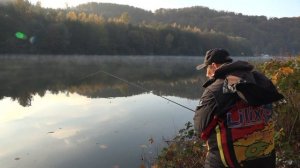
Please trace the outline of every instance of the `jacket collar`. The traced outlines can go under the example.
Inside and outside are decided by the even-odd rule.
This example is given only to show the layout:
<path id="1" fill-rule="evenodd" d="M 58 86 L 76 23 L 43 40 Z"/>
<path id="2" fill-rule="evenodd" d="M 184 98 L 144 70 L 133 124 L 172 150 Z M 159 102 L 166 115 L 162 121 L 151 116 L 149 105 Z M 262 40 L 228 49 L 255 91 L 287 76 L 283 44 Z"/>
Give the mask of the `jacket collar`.
<path id="1" fill-rule="evenodd" d="M 232 72 L 243 71 L 248 71 L 248 72 L 252 71 L 254 67 L 252 65 L 245 61 L 235 61 L 237 62 L 227 63 L 226 63 L 222 65 L 216 70 L 213 78 L 207 80 L 203 85 L 204 88 L 208 87 L 210 85 L 216 81 L 218 79 L 223 79 L 229 74 L 234 73 Z"/>
<path id="2" fill-rule="evenodd" d="M 214 78 L 224 78 L 229 74 L 233 72 L 240 71 L 249 71 L 249 72 L 253 70 L 254 66 L 245 61 L 235 61 L 237 62 L 227 63 L 222 65 L 215 71 Z"/>

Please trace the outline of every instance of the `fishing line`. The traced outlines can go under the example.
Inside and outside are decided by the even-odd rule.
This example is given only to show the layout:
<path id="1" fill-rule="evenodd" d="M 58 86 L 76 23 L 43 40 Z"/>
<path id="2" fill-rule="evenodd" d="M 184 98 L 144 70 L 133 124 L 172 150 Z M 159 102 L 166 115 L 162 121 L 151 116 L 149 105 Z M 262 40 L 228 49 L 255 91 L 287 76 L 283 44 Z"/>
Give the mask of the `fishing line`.
<path id="1" fill-rule="evenodd" d="M 103 70 L 98 70 L 100 71 L 97 71 L 93 73 L 89 74 L 86 76 L 78 80 L 79 81 L 83 80 L 96 75 L 100 73 L 102 73 L 119 80 L 124 82 L 130 85 L 145 91 L 147 92 L 151 92 L 155 95 L 160 97 L 173 103 L 184 108 L 193 112 L 194 112 L 196 111 L 192 109 L 176 102 L 170 99 L 165 97 L 158 94 L 154 94 L 152 91 L 137 84 L 130 82 L 127 80 L 110 73 Z"/>

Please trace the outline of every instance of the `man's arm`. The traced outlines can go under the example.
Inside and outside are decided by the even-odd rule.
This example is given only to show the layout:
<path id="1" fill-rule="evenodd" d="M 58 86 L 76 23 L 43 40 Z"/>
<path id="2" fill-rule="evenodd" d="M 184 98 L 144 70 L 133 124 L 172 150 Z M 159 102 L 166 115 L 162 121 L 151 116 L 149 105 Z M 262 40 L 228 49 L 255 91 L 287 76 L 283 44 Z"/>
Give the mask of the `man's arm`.
<path id="1" fill-rule="evenodd" d="M 207 127 L 209 123 L 212 119 L 216 109 L 217 105 L 216 99 L 215 98 L 212 92 L 206 89 L 200 99 L 199 105 L 197 107 L 194 117 L 194 125 L 196 133 L 202 134 L 200 133 Z"/>

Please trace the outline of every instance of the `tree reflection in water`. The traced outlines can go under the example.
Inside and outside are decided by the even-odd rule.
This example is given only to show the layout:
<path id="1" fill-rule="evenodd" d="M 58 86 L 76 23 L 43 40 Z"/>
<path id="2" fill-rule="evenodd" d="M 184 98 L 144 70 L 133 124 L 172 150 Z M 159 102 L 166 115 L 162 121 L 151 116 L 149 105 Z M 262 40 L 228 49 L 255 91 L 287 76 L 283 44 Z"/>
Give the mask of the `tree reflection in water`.
<path id="1" fill-rule="evenodd" d="M 151 90 L 156 94 L 167 96 L 174 96 L 192 99 L 198 99 L 201 93 L 201 82 L 205 76 L 200 72 L 195 70 L 195 65 L 202 61 L 197 57 L 169 57 L 157 56 L 153 57 L 131 56 L 41 56 L 1 56 L 0 61 L 1 72 L 0 79 L 0 98 L 9 97 L 13 100 L 17 100 L 21 106 L 30 106 L 33 96 L 37 94 L 42 97 L 45 95 L 46 91 L 50 91 L 53 95 L 60 92 L 75 93 L 91 98 L 95 98 L 122 97 L 140 94 L 146 91 L 129 85 L 124 82 L 102 73 L 93 74 L 98 71 L 103 70 L 113 74 Z"/>

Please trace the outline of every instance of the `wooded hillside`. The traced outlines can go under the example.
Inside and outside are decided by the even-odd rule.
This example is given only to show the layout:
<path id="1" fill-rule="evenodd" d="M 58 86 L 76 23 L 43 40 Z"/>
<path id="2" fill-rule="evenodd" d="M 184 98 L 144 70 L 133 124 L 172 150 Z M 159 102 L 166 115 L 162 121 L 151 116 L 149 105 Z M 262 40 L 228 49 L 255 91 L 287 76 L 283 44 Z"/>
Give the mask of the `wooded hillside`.
<path id="1" fill-rule="evenodd" d="M 89 3 L 80 5 L 74 8 L 60 9 L 48 9 L 42 8 L 40 3 L 32 5 L 26 0 L 17 0 L 13 3 L 0 4 L 0 53 L 3 54 L 59 54 L 116 55 L 204 55 L 205 51 L 211 48 L 220 47 L 226 48 L 230 51 L 232 55 L 259 55 L 263 54 L 278 55 L 283 55 L 298 54 L 300 51 L 300 17 L 294 18 L 267 18 L 263 16 L 247 16 L 230 12 L 217 11 L 204 7 L 194 7 L 178 9 L 159 9 L 153 13 L 139 8 L 123 5 L 100 3 Z"/>

